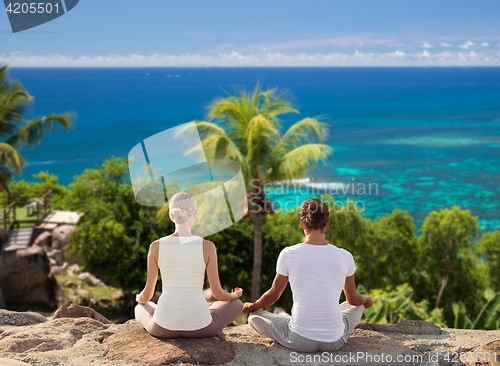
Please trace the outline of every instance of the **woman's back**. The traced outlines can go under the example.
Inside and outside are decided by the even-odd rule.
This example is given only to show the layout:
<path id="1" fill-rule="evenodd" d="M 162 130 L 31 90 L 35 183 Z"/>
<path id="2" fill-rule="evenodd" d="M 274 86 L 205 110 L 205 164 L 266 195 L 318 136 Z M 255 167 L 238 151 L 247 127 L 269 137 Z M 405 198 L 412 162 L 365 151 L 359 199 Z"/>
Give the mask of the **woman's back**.
<path id="1" fill-rule="evenodd" d="M 290 329 L 305 338 L 325 342 L 337 341 L 344 333 L 344 325 L 339 300 L 346 278 L 355 272 L 355 265 L 351 254 L 347 251 L 330 244 L 324 245 L 298 244 L 293 246 L 285 248 L 280 254 L 277 265 L 277 273 L 288 277 L 292 291 L 293 299 L 292 318 L 290 322 Z"/>
<path id="2" fill-rule="evenodd" d="M 160 270 L 162 281 L 162 293 L 158 301 L 157 308 L 153 316 L 154 321 L 163 328 L 174 330 L 195 330 L 203 328 L 209 325 L 212 319 L 208 305 L 203 295 L 203 286 L 206 267 L 203 252 L 203 238 L 196 236 L 183 237 L 175 236 L 167 236 L 159 239 L 158 266 Z"/>

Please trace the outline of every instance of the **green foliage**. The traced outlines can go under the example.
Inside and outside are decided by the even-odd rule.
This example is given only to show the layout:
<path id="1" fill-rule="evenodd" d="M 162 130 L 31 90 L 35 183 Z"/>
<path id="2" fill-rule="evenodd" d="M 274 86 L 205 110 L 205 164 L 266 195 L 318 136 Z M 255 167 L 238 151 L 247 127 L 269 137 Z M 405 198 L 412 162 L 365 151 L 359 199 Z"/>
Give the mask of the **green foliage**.
<path id="1" fill-rule="evenodd" d="M 479 223 L 477 217 L 472 216 L 469 210 L 462 210 L 458 205 L 453 207 L 430 212 L 420 230 L 423 235 L 419 237 L 418 244 L 419 249 L 417 267 L 419 274 L 415 279 L 415 288 L 419 299 L 429 299 L 435 307 L 443 307 L 445 311 L 445 318 L 450 325 L 454 318 L 451 306 L 453 302 L 463 301 L 468 309 L 478 313 L 480 309 L 477 299 L 479 299 L 486 286 L 478 258 L 475 252 L 474 246 L 480 235 Z"/>
<path id="2" fill-rule="evenodd" d="M 500 268 L 500 231 L 499 230 L 484 234 L 481 239 L 477 248 L 477 253 L 484 255 L 489 271 L 490 285 L 495 291 L 500 291 L 500 271 L 497 270 Z"/>
<path id="3" fill-rule="evenodd" d="M 473 329 L 496 329 L 496 323 L 500 318 L 500 293 L 496 293 L 486 304 L 479 314 L 475 321 L 473 325 Z"/>
<path id="4" fill-rule="evenodd" d="M 484 235 L 477 247 L 477 219 L 458 207 L 430 213 L 421 230 L 424 235 L 416 237 L 412 218 L 404 211 L 396 209 L 390 214 L 374 220 L 367 219 L 354 208 L 354 202 L 340 210 L 338 206 L 333 210 L 334 198 L 321 197 L 329 203 L 331 224 L 326 232 L 327 240 L 334 245 L 349 250 L 354 256 L 356 264 L 356 283 L 368 285 L 368 289 L 374 300 L 373 309 L 364 311 L 372 322 L 395 322 L 407 319 L 420 319 L 461 328 L 496 328 L 500 322 L 498 315 L 499 302 L 496 289 L 499 231 Z M 121 287 L 126 295 L 144 287 L 147 269 L 146 262 L 149 243 L 174 231 L 174 226 L 167 216 L 158 215 L 158 208 L 142 206 L 136 203 L 129 180 L 126 159 L 112 158 L 94 169 L 89 169 L 75 179 L 68 188 L 59 185 L 55 176 L 42 172 L 36 176 L 39 181 L 30 183 L 18 180 L 12 184 L 13 197 L 24 192 L 38 196 L 37 192 L 52 189 L 54 193 L 54 205 L 61 209 L 85 212 L 70 240 L 71 251 L 79 255 L 87 269 L 111 285 Z M 243 300 L 249 300 L 252 281 L 253 223 L 246 217 L 230 227 L 207 238 L 216 244 L 219 260 L 219 271 L 222 285 L 228 289 L 238 286 L 245 290 Z M 261 293 L 269 288 L 275 276 L 276 261 L 281 249 L 304 241 L 300 227 L 298 213 L 294 211 L 267 215 L 262 223 L 263 245 Z M 292 305 L 291 292 L 288 287 L 276 305 L 289 311 Z M 441 286 L 446 265 L 449 271 L 440 306 L 436 308 L 436 299 Z M 487 288 L 489 284 L 493 284 L 493 290 Z M 359 291 L 366 291 L 360 284 Z"/>
<path id="5" fill-rule="evenodd" d="M 442 327 L 447 327 L 443 319 L 441 310 L 437 309 L 429 310 L 429 305 L 428 301 L 424 300 L 420 302 L 416 302 L 412 299 L 413 295 L 413 289 L 406 283 L 393 288 L 389 287 L 385 289 L 376 289 L 371 291 L 370 294 L 373 298 L 373 307 L 364 310 L 365 321 L 376 324 L 396 323 L 406 320 L 424 320 L 435 324 Z M 366 291 L 362 285 L 358 285 L 358 292 L 366 295 Z"/>
<path id="6" fill-rule="evenodd" d="M 249 292 L 251 286 L 252 270 L 252 263 L 251 259 L 253 255 L 253 228 L 249 218 L 244 218 L 226 229 L 220 232 L 210 235 L 206 239 L 214 242 L 217 251 L 219 275 L 222 286 L 228 290 L 237 286 L 243 289 L 243 299 L 249 299 Z"/>
<path id="7" fill-rule="evenodd" d="M 496 293 L 492 290 L 488 288 L 484 293 L 482 299 L 484 306 L 480 311 L 474 322 L 468 317 L 465 304 L 461 302 L 452 304 L 453 312 L 455 318 L 454 327 L 460 329 L 477 329 L 496 330 L 500 330 L 500 292 Z"/>
<path id="8" fill-rule="evenodd" d="M 11 194 L 11 202 L 16 202 L 19 207 L 21 207 L 30 202 L 36 198 L 40 199 L 48 190 L 52 190 L 53 194 L 51 201 L 53 209 L 62 209 L 62 202 L 67 191 L 67 188 L 58 183 L 58 177 L 48 172 L 40 172 L 32 177 L 41 181 L 27 182 L 23 180 L 19 180 L 13 179 L 9 187 Z M 1 196 L 3 202 L 7 202 L 7 195 L 4 191 Z"/>
<path id="9" fill-rule="evenodd" d="M 455 318 L 455 320 L 453 324 L 453 327 L 457 329 L 472 329 L 472 323 L 471 321 L 466 314 L 466 309 L 464 304 L 462 303 L 453 303 L 452 306 L 453 311 Z"/>

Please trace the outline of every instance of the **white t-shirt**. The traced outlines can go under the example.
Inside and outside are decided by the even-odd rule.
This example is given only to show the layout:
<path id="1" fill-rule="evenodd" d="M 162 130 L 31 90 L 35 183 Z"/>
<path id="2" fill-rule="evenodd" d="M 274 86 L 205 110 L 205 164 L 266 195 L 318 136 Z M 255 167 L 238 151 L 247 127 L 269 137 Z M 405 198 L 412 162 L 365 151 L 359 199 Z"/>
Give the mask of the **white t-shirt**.
<path id="1" fill-rule="evenodd" d="M 292 292 L 293 302 L 292 314 L 289 327 L 292 331 L 305 338 L 312 340 L 326 342 L 334 342 L 341 338 L 344 332 L 344 325 L 339 301 L 341 292 L 344 286 L 346 277 L 353 275 L 356 269 L 353 257 L 350 252 L 330 244 L 324 245 L 316 245 L 300 243 L 282 250 L 277 261 L 277 273 L 284 276 L 288 276 Z"/>

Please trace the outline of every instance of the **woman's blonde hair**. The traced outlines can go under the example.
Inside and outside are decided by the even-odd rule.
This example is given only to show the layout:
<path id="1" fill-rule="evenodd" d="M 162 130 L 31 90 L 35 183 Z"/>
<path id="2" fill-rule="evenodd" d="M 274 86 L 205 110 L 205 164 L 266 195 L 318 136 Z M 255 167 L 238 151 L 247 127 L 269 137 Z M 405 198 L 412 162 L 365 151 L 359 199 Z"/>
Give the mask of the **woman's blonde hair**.
<path id="1" fill-rule="evenodd" d="M 180 225 L 184 223 L 189 219 L 196 209 L 196 202 L 194 198 L 188 194 L 184 192 L 179 192 L 172 197 L 169 201 L 169 216 L 175 223 Z"/>

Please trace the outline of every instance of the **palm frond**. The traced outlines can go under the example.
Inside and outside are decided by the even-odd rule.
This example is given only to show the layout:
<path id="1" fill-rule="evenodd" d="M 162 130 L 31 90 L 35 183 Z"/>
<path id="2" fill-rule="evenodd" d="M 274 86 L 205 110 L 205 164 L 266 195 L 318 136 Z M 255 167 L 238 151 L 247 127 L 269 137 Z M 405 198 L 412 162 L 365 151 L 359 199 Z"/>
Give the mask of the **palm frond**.
<path id="1" fill-rule="evenodd" d="M 5 65 L 1 67 L 0 68 L 0 94 L 6 87 L 7 89 L 7 81 L 8 83 L 7 76 L 8 67 L 9 66 Z"/>
<path id="2" fill-rule="evenodd" d="M 260 109 L 260 113 L 266 116 L 266 117 L 274 122 L 278 122 L 276 118 L 279 115 L 289 113 L 300 113 L 296 109 L 291 106 L 292 102 L 292 95 L 289 91 L 285 90 L 279 90 L 276 88 L 272 88 L 274 89 L 269 89 L 262 93 L 262 103 Z"/>
<path id="3" fill-rule="evenodd" d="M 253 118 L 248 125 L 245 135 L 245 141 L 247 152 L 246 159 L 254 165 L 254 169 L 260 168 L 261 162 L 265 161 L 267 157 L 272 150 L 279 138 L 279 131 L 275 125 L 264 116 L 259 114 Z"/>
<path id="4" fill-rule="evenodd" d="M 5 142 L 15 147 L 29 146 L 30 147 L 34 146 L 40 142 L 43 136 L 50 134 L 56 124 L 62 127 L 68 131 L 73 125 L 74 115 L 70 113 L 64 113 L 59 115 L 51 114 L 48 116 L 31 120 L 25 126 L 20 129 Z"/>
<path id="5" fill-rule="evenodd" d="M 333 154 L 333 150 L 330 146 L 323 144 L 305 144 L 294 149 L 287 153 L 278 160 L 268 169 L 265 178 L 272 181 L 277 181 L 295 179 L 304 177 L 313 167 L 318 161 L 325 161 L 329 155 Z"/>
<path id="6" fill-rule="evenodd" d="M 18 83 L 14 83 L 14 85 L 4 88 L 0 93 L 0 136 L 4 136 L 13 133 L 19 129 L 19 125 L 24 123 L 24 117 L 27 108 L 32 98 Z"/>
<path id="7" fill-rule="evenodd" d="M 291 126 L 282 137 L 276 146 L 276 150 L 283 148 L 287 151 L 303 144 L 324 142 L 328 135 L 328 129 L 326 124 L 318 121 L 317 119 L 311 118 L 305 118 Z"/>
<path id="8" fill-rule="evenodd" d="M 25 165 L 25 160 L 17 151 L 14 147 L 7 143 L 0 143 L 0 166 L 4 167 L 5 165 L 9 171 L 14 172 L 20 174 Z"/>
<path id="9" fill-rule="evenodd" d="M 241 166 L 244 177 L 249 177 L 249 166 L 242 151 L 226 133 L 224 129 L 213 122 L 200 121 L 196 123 L 197 128 L 202 144 L 201 146 L 207 159 L 231 159 L 237 161 Z M 196 146 L 186 152 L 189 154 L 199 152 L 200 146 Z M 181 127 L 179 134 L 183 134 L 183 130 Z"/>

